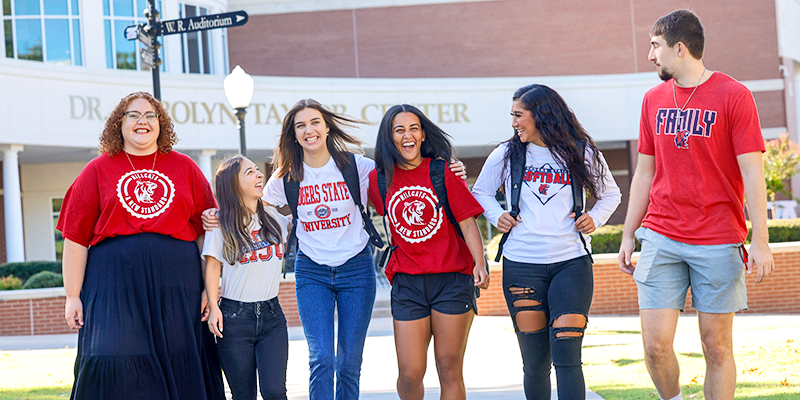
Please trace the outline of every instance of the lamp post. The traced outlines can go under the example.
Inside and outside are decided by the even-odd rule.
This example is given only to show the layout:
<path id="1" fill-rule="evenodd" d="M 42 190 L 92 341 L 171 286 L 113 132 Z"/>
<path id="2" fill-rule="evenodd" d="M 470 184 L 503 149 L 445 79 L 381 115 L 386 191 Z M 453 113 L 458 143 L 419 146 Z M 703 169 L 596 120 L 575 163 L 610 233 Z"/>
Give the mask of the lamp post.
<path id="1" fill-rule="evenodd" d="M 254 87 L 254 79 L 244 71 L 238 64 L 229 75 L 224 80 L 224 88 L 226 96 L 231 107 L 235 109 L 238 122 L 237 126 L 240 136 L 240 153 L 246 157 L 246 149 L 244 120 L 246 112 L 246 108 L 249 107 L 253 95 Z"/>

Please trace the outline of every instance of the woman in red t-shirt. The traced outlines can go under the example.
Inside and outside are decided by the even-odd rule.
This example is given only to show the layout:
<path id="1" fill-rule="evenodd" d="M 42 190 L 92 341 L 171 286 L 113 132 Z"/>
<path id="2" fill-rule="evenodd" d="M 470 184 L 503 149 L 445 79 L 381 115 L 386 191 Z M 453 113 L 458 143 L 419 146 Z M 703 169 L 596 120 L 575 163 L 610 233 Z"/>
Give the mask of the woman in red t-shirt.
<path id="1" fill-rule="evenodd" d="M 432 159 L 450 160 L 453 150 L 447 134 L 434 124 L 416 106 L 396 105 L 388 110 L 380 125 L 376 146 L 376 170 L 370 174 L 369 195 L 379 214 L 388 216 L 391 228 L 391 242 L 395 248 L 385 272 L 392 283 L 391 303 L 399 371 L 397 387 L 400 399 L 422 399 L 424 395 L 423 379 L 427 363 L 427 348 L 433 336 L 442 398 L 466 399 L 462 370 L 467 340 L 473 317 L 477 313 L 475 287 L 488 288 L 489 278 L 487 273 L 481 236 L 475 218 L 484 211 L 471 195 L 465 183 L 446 168 L 442 168 L 448 197 L 460 200 L 449 205 L 463 235 L 463 239 L 448 219 L 431 180 L 430 166 Z M 379 188 L 378 175 L 385 176 L 386 188 Z M 385 201 L 380 195 L 385 189 Z"/>
<path id="2" fill-rule="evenodd" d="M 216 205 L 208 182 L 192 159 L 171 149 L 177 141 L 171 120 L 163 104 L 147 92 L 135 92 L 123 98 L 106 121 L 100 140 L 100 155 L 88 163 L 66 193 L 57 227 L 65 237 L 63 266 L 66 296 L 65 317 L 68 325 L 79 332 L 72 399 L 225 399 L 222 378 L 211 333 L 201 324 L 202 276 L 200 255 L 195 241 L 203 233 L 200 216 L 202 211 Z"/>

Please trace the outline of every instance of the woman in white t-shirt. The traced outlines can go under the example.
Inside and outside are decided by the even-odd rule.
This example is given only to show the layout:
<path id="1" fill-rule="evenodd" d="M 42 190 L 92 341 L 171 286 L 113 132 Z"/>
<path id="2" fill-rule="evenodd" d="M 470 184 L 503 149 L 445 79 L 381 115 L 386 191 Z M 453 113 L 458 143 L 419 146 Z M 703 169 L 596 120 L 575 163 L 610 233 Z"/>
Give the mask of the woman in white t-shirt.
<path id="1" fill-rule="evenodd" d="M 264 183 L 264 175 L 252 161 L 242 156 L 234 156 L 221 164 L 216 174 L 216 194 L 220 209 L 218 213 L 220 227 L 215 228 L 206 234 L 202 253 L 206 260 L 205 284 L 210 310 L 208 321 L 209 328 L 217 337 L 220 360 L 234 399 L 256 399 L 257 375 L 262 399 L 286 399 L 286 371 L 288 355 L 288 335 L 286 319 L 277 298 L 285 247 L 288 219 L 277 212 L 274 207 L 266 206 L 260 201 Z M 222 277 L 220 294 L 220 273 Z"/>
<path id="2" fill-rule="evenodd" d="M 514 135 L 494 149 L 487 159 L 473 189 L 473 194 L 483 208 L 485 217 L 502 232 L 510 232 L 503 250 L 503 287 L 508 308 L 516 330 L 524 365 L 524 389 L 528 400 L 551 399 L 550 372 L 551 364 L 555 366 L 559 399 L 585 399 L 584 379 L 581 367 L 581 345 L 593 294 L 593 279 L 590 247 L 584 245 L 582 239 L 589 243 L 588 234 L 607 221 L 620 202 L 621 195 L 599 150 L 559 94 L 547 86 L 534 84 L 521 88 L 514 93 L 511 112 Z M 519 199 L 519 214 L 515 219 L 510 212 L 512 157 L 524 160 L 523 176 Z M 579 185 L 598 201 L 591 210 L 574 218 L 572 184 Z M 494 196 L 501 185 L 505 191 L 508 209 L 503 209 Z"/>

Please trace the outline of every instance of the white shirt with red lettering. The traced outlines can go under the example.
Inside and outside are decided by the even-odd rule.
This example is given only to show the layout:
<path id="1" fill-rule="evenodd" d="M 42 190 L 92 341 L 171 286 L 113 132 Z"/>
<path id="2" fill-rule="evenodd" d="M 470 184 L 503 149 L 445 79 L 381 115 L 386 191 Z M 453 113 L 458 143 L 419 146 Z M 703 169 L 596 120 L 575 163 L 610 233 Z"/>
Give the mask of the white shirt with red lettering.
<path id="1" fill-rule="evenodd" d="M 362 251 L 368 243 L 369 236 L 364 229 L 361 215 L 350 195 L 342 174 L 332 158 L 321 168 L 312 168 L 304 163 L 304 178 L 300 185 L 298 204 L 297 236 L 300 250 L 317 264 L 338 267 Z M 280 208 L 287 204 L 283 183 L 283 179 L 273 174 L 269 179 L 264 189 L 263 201 Z M 369 173 L 376 167 L 373 160 L 356 154 L 355 158 L 358 172 L 362 203 L 366 206 Z"/>
<path id="2" fill-rule="evenodd" d="M 232 265 L 226 262 L 223 255 L 223 237 L 221 228 L 217 227 L 205 234 L 202 256 L 207 257 L 213 257 L 222 263 L 222 282 L 220 296 L 234 301 L 251 302 L 270 300 L 278 295 L 285 244 L 288 235 L 287 230 L 288 219 L 277 212 L 274 207 L 265 207 L 266 212 L 277 221 L 281 229 L 280 244 L 269 244 L 260 238 L 259 231 L 261 227 L 260 221 L 254 215 L 248 227 L 256 244 L 255 248 L 245 253 L 239 261 Z"/>

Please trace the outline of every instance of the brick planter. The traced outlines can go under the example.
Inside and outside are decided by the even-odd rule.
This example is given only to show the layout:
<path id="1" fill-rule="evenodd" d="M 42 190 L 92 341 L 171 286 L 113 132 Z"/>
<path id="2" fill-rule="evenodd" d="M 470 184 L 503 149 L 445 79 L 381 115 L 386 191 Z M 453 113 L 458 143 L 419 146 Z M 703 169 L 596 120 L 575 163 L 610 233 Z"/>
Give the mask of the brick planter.
<path id="1" fill-rule="evenodd" d="M 0 336 L 35 335 L 73 333 L 67 326 L 63 317 L 65 299 L 63 288 L 0 291 Z M 749 309 L 741 313 L 764 313 L 781 314 L 800 313 L 800 242 L 771 244 L 777 270 L 761 285 L 754 285 L 755 275 L 747 275 L 748 303 Z M 616 254 L 594 255 L 594 273 L 595 283 L 593 304 L 590 315 L 638 315 L 636 286 L 631 277 L 621 272 L 618 267 Z M 508 315 L 502 291 L 502 269 L 500 264 L 492 263 L 490 269 L 492 282 L 489 290 L 483 290 L 478 305 L 480 315 L 502 316 Z M 279 298 L 289 326 L 300 326 L 300 321 L 297 309 L 293 278 L 290 274 L 280 285 Z M 687 301 L 687 313 L 694 313 L 690 297 Z M 635 262 L 639 254 L 634 254 Z"/>

